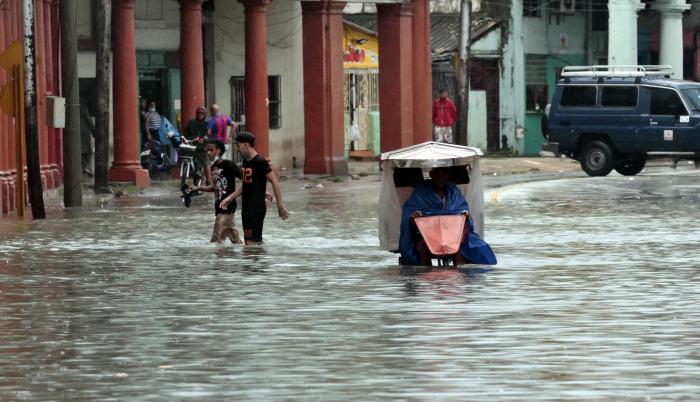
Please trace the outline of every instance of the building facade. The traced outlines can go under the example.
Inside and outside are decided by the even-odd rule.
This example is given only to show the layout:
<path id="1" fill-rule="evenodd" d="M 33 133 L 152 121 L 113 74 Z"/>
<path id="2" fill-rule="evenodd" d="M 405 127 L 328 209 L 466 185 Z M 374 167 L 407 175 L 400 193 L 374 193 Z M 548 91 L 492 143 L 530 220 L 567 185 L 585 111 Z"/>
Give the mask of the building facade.
<path id="1" fill-rule="evenodd" d="M 541 116 L 554 91 L 561 69 L 567 65 L 637 65 L 654 64 L 671 65 L 674 70 L 674 78 L 693 80 L 700 80 L 700 43 L 697 32 L 700 25 L 700 1 L 670 0 L 526 0 L 512 2 L 508 41 L 513 50 L 511 57 L 503 58 L 509 70 L 524 77 L 525 88 L 517 89 L 514 94 L 519 105 L 512 117 L 516 120 L 515 151 L 527 155 L 537 155 L 544 141 L 540 124 Z"/>
<path id="2" fill-rule="evenodd" d="M 185 123 L 192 117 L 197 106 L 216 102 L 246 129 L 256 134 L 258 151 L 279 166 L 303 166 L 306 173 L 346 175 L 343 50 L 343 12 L 347 2 L 324 0 L 299 1 L 295 0 L 112 0 L 112 112 L 110 180 L 148 186 L 150 180 L 138 161 L 140 128 L 138 110 L 139 96 L 158 102 L 161 113 L 174 122 Z M 389 57 L 378 67 L 377 82 L 382 135 L 379 150 L 395 149 L 430 139 L 430 85 L 429 0 L 378 0 L 372 2 L 377 10 L 380 47 Z M 60 94 L 60 59 L 58 55 L 59 0 L 37 0 L 37 55 L 38 71 L 40 146 L 43 179 L 48 189 L 60 185 L 62 166 L 61 132 L 46 125 L 46 94 Z M 95 62 L 92 23 L 94 1 L 79 0 L 79 72 L 83 102 L 89 106 L 93 103 Z M 13 171 L 18 171 L 13 156 L 18 145 L 12 142 L 15 122 L 4 114 L 0 122 L 0 137 L 5 145 L 0 150 L 0 196 L 5 213 L 14 208 L 10 200 L 16 194 Z M 20 36 L 22 21 L 21 0 L 7 0 L 2 8 L 3 35 L 0 39 L 0 52 Z M 6 76 L 0 76 L 0 84 L 5 84 Z"/>
<path id="3" fill-rule="evenodd" d="M 32 2 L 35 25 L 34 35 L 36 43 L 35 48 L 36 73 L 35 88 L 37 99 L 39 150 L 42 186 L 46 190 L 54 189 L 62 184 L 63 159 L 62 130 L 52 127 L 47 117 L 47 98 L 61 93 L 59 30 L 59 2 L 52 0 L 36 0 Z M 0 7 L 0 54 L 3 60 L 0 67 L 0 104 L 4 105 L 0 111 L 0 209 L 3 215 L 15 209 L 18 203 L 26 203 L 28 199 L 18 199 L 17 171 L 25 167 L 24 138 L 17 133 L 19 128 L 11 112 L 11 99 L 7 96 L 17 77 L 13 67 L 22 68 L 21 46 L 23 34 L 23 9 L 21 0 L 5 0 Z M 19 46 L 19 60 L 14 62 L 7 60 L 13 49 L 12 45 Z"/>
<path id="4" fill-rule="evenodd" d="M 346 105 L 343 36 L 343 13 L 352 10 L 375 13 L 378 46 L 383 56 L 376 73 L 381 151 L 394 149 L 431 139 L 432 76 L 430 50 L 430 10 L 456 12 L 457 0 L 377 0 L 369 2 L 344 2 L 328 0 L 112 0 L 112 156 L 109 179 L 147 185 L 150 181 L 138 161 L 139 145 L 138 96 L 157 100 L 164 116 L 183 125 L 192 117 L 197 106 L 218 103 L 222 110 L 258 136 L 258 149 L 276 164 L 284 167 L 303 166 L 306 172 L 341 175 L 347 172 Z M 538 121 L 553 92 L 561 67 L 573 64 L 621 64 L 658 63 L 672 65 L 677 76 L 696 80 L 700 75 L 700 37 L 698 33 L 700 1 L 668 0 L 516 0 L 495 2 L 473 1 L 475 18 L 492 17 L 499 25 L 474 42 L 472 64 L 469 135 L 472 143 L 491 150 L 506 149 L 521 155 L 537 155 L 543 140 Z M 54 189 L 62 183 L 63 158 L 63 130 L 49 126 L 46 108 L 49 96 L 61 94 L 60 25 L 60 0 L 34 0 L 37 72 L 39 147 L 42 181 L 46 189 Z M 23 148 L 16 135 L 17 127 L 14 118 L 3 112 L 0 116 L 0 209 L 6 214 L 16 206 L 16 174 Z M 92 15 L 94 1 L 79 0 L 79 71 L 82 100 L 90 108 L 95 67 Z M 0 9 L 0 53 L 5 51 L 22 36 L 22 0 L 4 0 Z M 0 86 L 12 82 L 12 72 L 0 68 Z"/>

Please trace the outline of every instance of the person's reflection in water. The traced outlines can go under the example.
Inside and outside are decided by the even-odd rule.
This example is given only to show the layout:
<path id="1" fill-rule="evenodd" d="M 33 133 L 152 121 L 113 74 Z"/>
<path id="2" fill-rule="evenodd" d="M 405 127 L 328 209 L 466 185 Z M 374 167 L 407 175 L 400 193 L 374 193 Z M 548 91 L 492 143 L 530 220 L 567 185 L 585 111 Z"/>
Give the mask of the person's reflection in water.
<path id="1" fill-rule="evenodd" d="M 493 271 L 495 269 L 486 267 L 452 268 L 435 268 L 415 266 L 407 266 L 401 268 L 400 275 L 404 280 L 404 290 L 407 295 L 413 297 L 422 294 L 438 292 L 435 296 L 456 296 L 463 295 L 466 289 L 465 285 L 473 285 L 482 279 L 483 274 Z"/>

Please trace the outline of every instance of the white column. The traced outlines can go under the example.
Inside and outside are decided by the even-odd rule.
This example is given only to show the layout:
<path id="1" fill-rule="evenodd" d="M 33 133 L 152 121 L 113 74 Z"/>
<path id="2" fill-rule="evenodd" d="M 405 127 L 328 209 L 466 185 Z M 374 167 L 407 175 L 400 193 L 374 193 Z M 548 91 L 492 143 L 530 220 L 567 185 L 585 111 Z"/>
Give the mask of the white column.
<path id="1" fill-rule="evenodd" d="M 638 11 L 644 8 L 644 4 L 637 0 L 608 0 L 609 18 L 608 65 L 638 65 L 637 25 Z"/>
<path id="2" fill-rule="evenodd" d="M 657 0 L 653 5 L 653 9 L 657 11 L 661 14 L 659 45 L 659 63 L 662 65 L 671 65 L 674 71 L 674 78 L 683 79 L 683 32 L 682 13 L 690 8 L 690 5 L 686 4 L 684 0 Z"/>
<path id="3" fill-rule="evenodd" d="M 525 82 L 525 53 L 523 31 L 523 2 L 520 0 L 516 0 L 512 3 L 511 10 L 512 31 L 513 39 L 513 86 L 515 91 L 514 104 L 515 115 L 514 128 L 514 136 L 509 143 L 521 156 L 524 152 L 525 139 L 524 136 L 526 99 L 525 98 L 526 91 Z"/>

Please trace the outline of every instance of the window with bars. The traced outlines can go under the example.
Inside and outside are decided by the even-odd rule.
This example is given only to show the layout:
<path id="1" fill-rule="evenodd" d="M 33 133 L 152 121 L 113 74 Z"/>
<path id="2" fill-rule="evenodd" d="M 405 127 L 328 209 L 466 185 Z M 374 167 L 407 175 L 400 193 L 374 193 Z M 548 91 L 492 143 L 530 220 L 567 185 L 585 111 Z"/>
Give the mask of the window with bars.
<path id="1" fill-rule="evenodd" d="M 554 0 L 549 2 L 549 6 L 552 13 L 574 13 L 576 10 L 576 0 Z"/>
<path id="2" fill-rule="evenodd" d="M 281 76 L 276 75 L 274 76 L 268 76 L 268 97 L 269 125 L 271 129 L 277 129 L 281 128 L 281 122 L 282 118 L 281 111 Z M 245 76 L 235 76 L 230 79 L 231 91 L 231 113 L 235 121 L 242 121 L 242 116 L 245 115 Z"/>
<path id="3" fill-rule="evenodd" d="M 268 80 L 269 120 L 269 124 L 270 128 L 277 129 L 281 128 L 281 93 L 280 76 L 268 76 Z"/>
<path id="4" fill-rule="evenodd" d="M 539 0 L 523 0 L 523 16 L 532 17 L 538 17 L 540 16 L 540 12 L 539 8 L 538 3 Z"/>
<path id="5" fill-rule="evenodd" d="M 543 111 L 547 103 L 548 93 L 548 89 L 546 77 L 547 67 L 547 55 L 526 55 L 526 112 L 538 112 Z"/>
<path id="6" fill-rule="evenodd" d="M 214 0 L 204 0 L 202 3 L 202 10 L 205 11 L 214 11 L 215 9 L 215 7 Z"/>
<path id="7" fill-rule="evenodd" d="M 607 0 L 592 0 L 591 5 L 592 10 L 591 15 L 591 29 L 594 31 L 608 31 L 609 13 L 608 11 Z"/>

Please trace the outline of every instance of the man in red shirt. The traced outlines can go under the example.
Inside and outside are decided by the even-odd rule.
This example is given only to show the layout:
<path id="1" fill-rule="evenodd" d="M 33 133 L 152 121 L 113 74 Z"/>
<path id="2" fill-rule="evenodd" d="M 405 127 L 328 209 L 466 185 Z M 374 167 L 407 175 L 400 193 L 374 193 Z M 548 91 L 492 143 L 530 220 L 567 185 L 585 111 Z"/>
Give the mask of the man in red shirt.
<path id="1" fill-rule="evenodd" d="M 453 101 L 449 99 L 447 90 L 442 89 L 439 93 L 439 97 L 434 102 L 432 115 L 434 127 L 434 141 L 448 143 L 453 143 L 453 137 L 452 128 L 456 120 L 457 111 Z"/>

